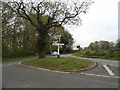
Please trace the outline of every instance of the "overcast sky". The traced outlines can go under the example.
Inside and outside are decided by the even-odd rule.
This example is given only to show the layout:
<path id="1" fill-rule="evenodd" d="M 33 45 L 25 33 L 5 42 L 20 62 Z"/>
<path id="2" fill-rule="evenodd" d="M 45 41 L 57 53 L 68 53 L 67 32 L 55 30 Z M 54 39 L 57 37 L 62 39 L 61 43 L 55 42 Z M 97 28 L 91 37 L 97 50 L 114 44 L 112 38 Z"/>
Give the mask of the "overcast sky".
<path id="1" fill-rule="evenodd" d="M 89 45 L 91 42 L 96 41 L 104 40 L 109 41 L 116 41 L 118 38 L 118 1 L 120 1 L 120 0 L 94 0 L 94 2 L 90 7 L 88 11 L 88 13 L 83 16 L 82 17 L 82 26 L 74 27 L 67 28 L 71 34 L 72 34 L 75 41 L 75 45 L 80 45 L 81 47 L 85 47 Z"/>

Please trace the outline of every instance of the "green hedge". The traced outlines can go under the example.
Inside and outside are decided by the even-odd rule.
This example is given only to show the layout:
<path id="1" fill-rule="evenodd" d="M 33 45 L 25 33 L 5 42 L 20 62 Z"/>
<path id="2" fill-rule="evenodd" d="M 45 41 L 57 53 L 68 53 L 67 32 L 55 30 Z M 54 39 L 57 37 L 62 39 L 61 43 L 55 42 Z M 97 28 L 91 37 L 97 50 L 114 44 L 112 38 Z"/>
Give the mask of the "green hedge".
<path id="1" fill-rule="evenodd" d="M 3 58 L 7 58 L 20 57 L 26 56 L 35 55 L 35 52 L 31 50 L 22 48 L 16 48 L 18 49 L 7 50 L 7 52 L 4 52 L 3 50 L 2 56 Z"/>

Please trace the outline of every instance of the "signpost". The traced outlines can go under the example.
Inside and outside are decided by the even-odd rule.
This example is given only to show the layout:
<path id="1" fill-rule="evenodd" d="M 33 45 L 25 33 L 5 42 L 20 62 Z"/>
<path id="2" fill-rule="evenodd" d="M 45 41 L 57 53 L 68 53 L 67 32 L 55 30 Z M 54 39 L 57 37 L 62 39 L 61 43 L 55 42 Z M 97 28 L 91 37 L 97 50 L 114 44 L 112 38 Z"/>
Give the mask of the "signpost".
<path id="1" fill-rule="evenodd" d="M 58 59 L 60 56 L 60 51 L 59 50 L 60 46 L 64 45 L 64 43 L 54 43 L 51 45 L 58 46 Z"/>
<path id="2" fill-rule="evenodd" d="M 55 40 L 54 43 L 51 45 L 58 46 L 58 59 L 60 56 L 60 51 L 59 50 L 60 46 L 64 45 L 64 43 L 60 43 L 60 39 L 61 35 L 55 35 L 54 38 L 57 39 L 57 43 Z"/>

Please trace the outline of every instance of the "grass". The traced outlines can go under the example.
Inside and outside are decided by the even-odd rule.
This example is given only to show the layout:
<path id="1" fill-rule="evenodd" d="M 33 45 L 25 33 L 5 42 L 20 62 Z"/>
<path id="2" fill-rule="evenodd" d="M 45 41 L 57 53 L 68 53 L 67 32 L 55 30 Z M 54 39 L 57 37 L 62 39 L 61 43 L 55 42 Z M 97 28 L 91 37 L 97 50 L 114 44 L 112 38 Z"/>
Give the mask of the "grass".
<path id="1" fill-rule="evenodd" d="M 72 53 L 72 55 L 80 57 L 84 57 L 84 54 L 82 54 L 79 52 L 75 53 Z"/>
<path id="2" fill-rule="evenodd" d="M 3 62 L 8 61 L 16 61 L 25 59 L 37 57 L 38 56 L 28 56 L 24 57 L 14 58 L 8 58 L 2 59 Z"/>
<path id="3" fill-rule="evenodd" d="M 78 52 L 79 53 L 72 53 L 72 55 L 80 57 L 95 58 L 103 59 L 116 60 L 120 60 L 119 57 L 114 57 L 102 56 L 97 56 L 91 55 L 93 56 L 87 56 L 82 54 Z"/>
<path id="4" fill-rule="evenodd" d="M 57 70 L 71 71 L 71 70 L 73 71 L 76 70 L 74 71 L 89 67 L 90 66 L 94 64 L 94 62 L 87 60 L 74 58 L 68 57 L 62 57 L 58 58 L 54 57 L 46 57 L 46 58 L 34 60 L 21 62 L 23 63 L 21 64 L 26 64 L 27 65 L 39 67 L 48 69 Z"/>
<path id="5" fill-rule="evenodd" d="M 115 60 L 120 60 L 118 57 L 113 57 L 101 56 L 87 56 L 85 57 L 92 58 L 97 58 L 102 59 Z"/>

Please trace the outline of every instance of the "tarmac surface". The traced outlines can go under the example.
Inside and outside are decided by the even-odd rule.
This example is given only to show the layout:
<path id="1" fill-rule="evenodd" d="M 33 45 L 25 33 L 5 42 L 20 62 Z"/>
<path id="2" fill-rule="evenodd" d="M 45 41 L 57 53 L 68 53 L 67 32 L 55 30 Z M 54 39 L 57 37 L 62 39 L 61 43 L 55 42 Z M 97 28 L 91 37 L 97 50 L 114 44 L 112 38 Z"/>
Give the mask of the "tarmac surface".
<path id="1" fill-rule="evenodd" d="M 56 72 L 39 69 L 26 66 L 22 65 L 16 63 L 18 63 L 22 61 L 27 61 L 25 60 L 9 62 L 4 62 L 2 66 L 2 76 L 3 88 L 118 88 L 118 77 L 119 79 L 118 72 L 118 61 L 107 60 L 99 59 L 92 59 L 90 58 L 88 59 L 94 61 L 98 63 L 98 66 L 95 68 L 88 71 L 85 71 L 81 73 L 76 73 L 72 74 Z M 107 64 L 110 69 L 111 70 L 112 70 L 115 75 L 116 76 L 110 76 L 108 72 L 107 71 L 103 66 L 103 64 Z M 81 58 L 83 57 L 77 57 L 70 55 L 60 55 L 64 57 L 70 57 Z M 32 60 L 37 58 L 33 58 L 31 59 L 26 59 L 28 60 Z M 82 58 L 85 59 L 87 59 L 86 58 Z"/>

